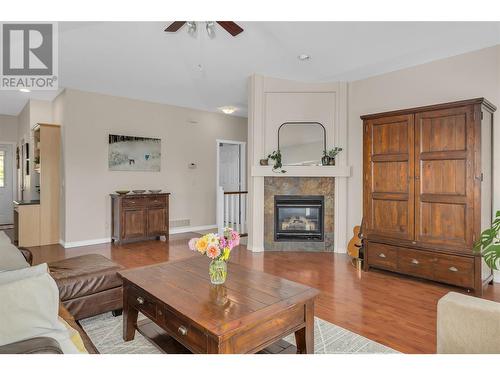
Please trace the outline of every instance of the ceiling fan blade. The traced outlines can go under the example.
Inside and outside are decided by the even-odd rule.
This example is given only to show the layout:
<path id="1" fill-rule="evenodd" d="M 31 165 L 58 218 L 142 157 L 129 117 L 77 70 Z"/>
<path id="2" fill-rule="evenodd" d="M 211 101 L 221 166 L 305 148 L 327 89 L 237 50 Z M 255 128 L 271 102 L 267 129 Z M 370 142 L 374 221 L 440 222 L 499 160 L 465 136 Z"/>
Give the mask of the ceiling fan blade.
<path id="1" fill-rule="evenodd" d="M 216 21 L 217 23 L 229 33 L 233 36 L 236 36 L 245 30 L 242 28 L 234 22 L 230 21 Z"/>
<path id="2" fill-rule="evenodd" d="M 187 21 L 176 21 L 172 23 L 163 31 L 168 32 L 175 32 L 179 30 L 186 22 Z"/>

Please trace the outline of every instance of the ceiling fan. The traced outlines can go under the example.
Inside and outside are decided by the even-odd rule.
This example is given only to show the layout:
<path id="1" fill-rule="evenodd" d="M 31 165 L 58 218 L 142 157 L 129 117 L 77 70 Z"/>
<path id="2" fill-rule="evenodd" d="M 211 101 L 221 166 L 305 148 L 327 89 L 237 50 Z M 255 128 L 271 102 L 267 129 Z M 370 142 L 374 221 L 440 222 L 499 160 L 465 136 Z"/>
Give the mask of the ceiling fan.
<path id="1" fill-rule="evenodd" d="M 219 24 L 223 28 L 230 34 L 234 37 L 244 31 L 239 25 L 234 22 L 230 21 L 206 21 L 205 24 L 208 35 L 212 38 L 215 37 L 215 23 Z M 197 29 L 197 23 L 194 21 L 175 21 L 168 26 L 164 31 L 167 32 L 176 32 L 187 23 L 188 29 L 188 33 L 195 36 Z"/>

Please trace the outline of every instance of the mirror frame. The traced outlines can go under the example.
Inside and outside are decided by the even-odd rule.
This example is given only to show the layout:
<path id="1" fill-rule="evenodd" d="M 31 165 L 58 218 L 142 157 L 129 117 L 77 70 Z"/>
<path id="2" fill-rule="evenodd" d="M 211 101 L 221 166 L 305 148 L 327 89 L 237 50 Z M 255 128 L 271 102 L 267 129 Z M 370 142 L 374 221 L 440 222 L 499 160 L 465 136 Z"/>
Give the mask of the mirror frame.
<path id="1" fill-rule="evenodd" d="M 323 151 L 323 155 L 326 151 L 326 130 L 323 124 L 318 122 L 304 121 L 294 121 L 290 122 L 285 122 L 280 125 L 278 129 L 278 150 L 281 154 L 280 145 L 280 134 L 281 128 L 285 125 L 313 124 L 322 126 L 323 132 L 323 146 L 324 150 Z"/>

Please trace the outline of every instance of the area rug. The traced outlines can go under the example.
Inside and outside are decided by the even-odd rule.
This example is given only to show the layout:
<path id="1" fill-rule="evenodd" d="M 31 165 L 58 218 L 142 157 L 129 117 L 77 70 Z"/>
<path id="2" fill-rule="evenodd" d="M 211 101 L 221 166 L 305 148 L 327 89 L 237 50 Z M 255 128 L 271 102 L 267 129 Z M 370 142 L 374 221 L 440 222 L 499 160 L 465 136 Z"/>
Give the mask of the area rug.
<path id="1" fill-rule="evenodd" d="M 135 339 L 129 342 L 124 342 L 122 338 L 122 317 L 113 317 L 111 313 L 107 313 L 79 321 L 83 328 L 101 354 L 157 354 L 161 353 L 157 348 L 138 332 L 136 332 Z M 316 317 L 315 318 L 315 354 L 374 354 L 399 353 L 395 350 Z M 285 340 L 295 345 L 295 339 L 293 334 L 285 338 Z M 140 315 L 139 320 L 146 317 Z"/>

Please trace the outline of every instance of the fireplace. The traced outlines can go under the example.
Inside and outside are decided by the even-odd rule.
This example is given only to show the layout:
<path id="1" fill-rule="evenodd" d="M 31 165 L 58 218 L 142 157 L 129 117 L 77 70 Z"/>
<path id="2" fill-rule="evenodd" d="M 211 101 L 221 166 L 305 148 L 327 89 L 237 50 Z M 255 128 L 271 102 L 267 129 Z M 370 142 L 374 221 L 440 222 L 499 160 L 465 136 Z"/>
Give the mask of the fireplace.
<path id="1" fill-rule="evenodd" d="M 274 195 L 275 217 L 274 223 L 275 229 L 274 241 L 323 241 L 324 237 L 324 197 L 315 195 L 301 196 L 303 195 Z"/>

